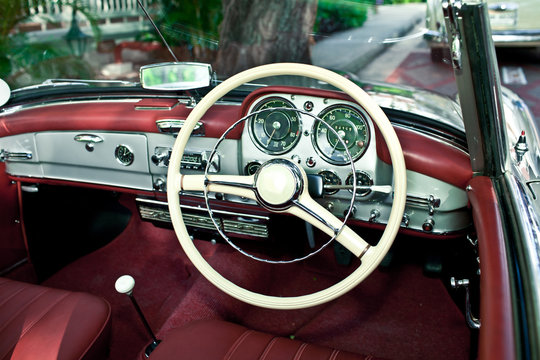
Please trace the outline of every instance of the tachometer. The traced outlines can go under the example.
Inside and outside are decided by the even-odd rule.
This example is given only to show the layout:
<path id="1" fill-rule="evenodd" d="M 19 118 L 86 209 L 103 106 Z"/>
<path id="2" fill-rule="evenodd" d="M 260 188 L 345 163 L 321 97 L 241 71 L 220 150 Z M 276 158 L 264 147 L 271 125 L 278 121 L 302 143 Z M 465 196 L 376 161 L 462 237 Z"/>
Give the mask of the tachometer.
<path id="1" fill-rule="evenodd" d="M 300 138 L 301 128 L 301 123 L 297 112 L 293 110 L 287 110 L 288 108 L 295 109 L 294 105 L 285 99 L 277 97 L 272 97 L 264 100 L 255 107 L 253 111 L 263 111 L 249 118 L 249 133 L 256 146 L 263 151 L 270 154 L 282 154 L 287 152 L 293 148 Z"/>
<path id="2" fill-rule="evenodd" d="M 319 114 L 319 118 L 323 119 L 328 125 L 334 129 L 336 133 L 332 132 L 322 121 L 316 121 L 314 126 L 313 135 L 313 140 L 315 148 L 324 159 L 333 164 L 340 165 L 344 165 L 348 163 L 349 159 L 345 150 L 346 146 L 354 162 L 363 155 L 369 143 L 370 137 L 369 128 L 364 116 L 357 110 L 350 106 L 344 105 L 335 105 L 329 107 Z M 339 141 L 338 136 L 344 141 Z"/>

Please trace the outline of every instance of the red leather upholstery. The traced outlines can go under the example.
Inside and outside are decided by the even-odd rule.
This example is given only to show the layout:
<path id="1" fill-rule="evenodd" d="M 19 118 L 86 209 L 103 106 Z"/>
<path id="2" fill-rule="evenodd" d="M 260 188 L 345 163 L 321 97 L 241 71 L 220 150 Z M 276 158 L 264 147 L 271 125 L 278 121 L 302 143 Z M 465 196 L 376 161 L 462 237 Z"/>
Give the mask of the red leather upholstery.
<path id="1" fill-rule="evenodd" d="M 47 360 L 58 359 L 104 359 L 107 355 L 109 330 L 110 332 L 110 306 L 105 300 L 89 294 L 72 292 L 23 283 L 0 278 L 0 359 L 10 360 L 33 359 Z"/>
<path id="2" fill-rule="evenodd" d="M 299 341 L 275 336 L 251 330 L 236 324 L 215 320 L 210 320 L 193 323 L 186 327 L 173 330 L 150 355 L 149 360 L 181 359 L 230 360 L 253 360 L 257 359 L 272 360 L 343 360 L 376 359 L 371 356 L 362 356 L 325 347 L 312 345 Z"/>
<path id="3" fill-rule="evenodd" d="M 472 206 L 472 212 L 478 236 L 478 243 L 480 259 L 480 265 L 482 280 L 480 286 L 480 316 L 482 323 L 482 329 L 479 334 L 479 359 L 500 360 L 511 360 L 516 358 L 514 338 L 514 323 L 512 307 L 512 293 L 507 262 L 508 256 L 506 249 L 501 214 L 492 181 L 489 177 L 477 176 L 470 181 L 471 189 L 467 193 Z"/>

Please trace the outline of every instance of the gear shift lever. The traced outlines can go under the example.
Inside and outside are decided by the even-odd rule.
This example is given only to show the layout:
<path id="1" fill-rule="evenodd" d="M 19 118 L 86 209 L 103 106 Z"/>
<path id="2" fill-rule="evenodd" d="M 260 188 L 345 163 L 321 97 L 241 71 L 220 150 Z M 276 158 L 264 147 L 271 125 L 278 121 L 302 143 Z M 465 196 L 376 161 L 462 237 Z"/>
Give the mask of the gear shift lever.
<path id="1" fill-rule="evenodd" d="M 133 277 L 129 275 L 123 275 L 116 280 L 115 287 L 116 291 L 121 294 L 125 294 L 129 297 L 133 304 L 144 326 L 150 335 L 153 342 L 145 348 L 145 353 L 146 357 L 149 357 L 150 353 L 156 348 L 161 341 L 156 338 L 141 310 L 133 295 L 133 289 L 135 285 L 135 281 Z"/>

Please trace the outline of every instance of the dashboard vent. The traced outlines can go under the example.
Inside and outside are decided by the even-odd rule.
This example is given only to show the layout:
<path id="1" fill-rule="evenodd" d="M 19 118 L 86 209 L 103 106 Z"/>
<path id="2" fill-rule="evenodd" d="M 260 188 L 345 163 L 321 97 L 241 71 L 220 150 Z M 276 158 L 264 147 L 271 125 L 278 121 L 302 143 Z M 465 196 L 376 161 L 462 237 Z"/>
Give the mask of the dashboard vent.
<path id="1" fill-rule="evenodd" d="M 269 233 L 268 226 L 269 218 L 262 216 L 255 216 L 248 214 L 242 214 L 215 210 L 213 213 L 217 224 L 225 233 L 233 235 L 240 235 L 261 238 L 269 238 Z M 168 210 L 167 203 L 148 199 L 138 199 L 136 200 L 141 218 L 146 221 L 166 223 L 171 223 L 171 218 Z M 195 229 L 216 230 L 214 224 L 205 209 L 188 206 L 182 206 L 182 213 L 184 222 L 187 226 Z"/>

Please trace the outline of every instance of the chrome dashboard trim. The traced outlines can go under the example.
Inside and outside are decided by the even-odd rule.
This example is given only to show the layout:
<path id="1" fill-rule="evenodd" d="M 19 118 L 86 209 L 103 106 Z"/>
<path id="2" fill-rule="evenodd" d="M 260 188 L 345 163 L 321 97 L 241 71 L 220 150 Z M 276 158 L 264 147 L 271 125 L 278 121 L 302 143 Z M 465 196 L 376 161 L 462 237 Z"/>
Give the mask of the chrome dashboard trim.
<path id="1" fill-rule="evenodd" d="M 184 125 L 186 120 L 182 119 L 161 119 L 156 121 L 156 125 L 158 129 L 161 133 L 165 133 L 172 134 L 177 133 L 181 130 Z M 193 129 L 192 136 L 204 136 L 205 134 L 204 125 L 200 120 Z"/>
<path id="2" fill-rule="evenodd" d="M 268 220 L 271 218 L 268 216 L 256 215 L 244 213 L 236 212 L 221 210 L 216 210 L 212 209 L 213 214 L 214 213 L 226 215 L 235 216 L 248 217 L 263 220 Z M 140 198 L 136 198 L 136 201 L 149 204 L 164 206 L 168 206 L 167 202 L 157 200 Z M 207 211 L 206 207 L 199 207 L 181 204 L 181 208 L 183 209 L 201 211 Z"/>
<path id="3" fill-rule="evenodd" d="M 0 162 L 11 161 L 16 160 L 14 161 L 25 160 L 31 160 L 33 157 L 32 152 L 28 151 L 22 152 L 12 152 L 6 151 L 2 148 L 0 151 Z"/>
<path id="4" fill-rule="evenodd" d="M 74 140 L 79 142 L 90 143 L 99 143 L 103 142 L 103 138 L 99 137 L 101 136 L 90 134 L 79 134 L 74 137 Z"/>

